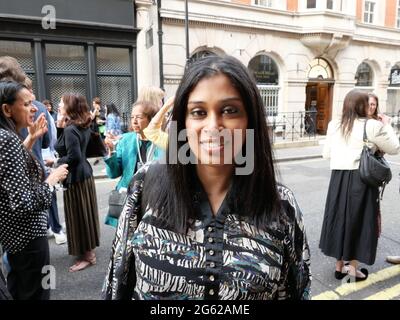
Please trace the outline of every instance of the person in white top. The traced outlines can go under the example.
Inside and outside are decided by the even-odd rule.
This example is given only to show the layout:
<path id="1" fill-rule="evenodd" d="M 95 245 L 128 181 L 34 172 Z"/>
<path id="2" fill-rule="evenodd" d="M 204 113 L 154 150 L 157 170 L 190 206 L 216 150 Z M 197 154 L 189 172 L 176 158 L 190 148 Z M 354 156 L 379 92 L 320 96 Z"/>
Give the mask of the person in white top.
<path id="1" fill-rule="evenodd" d="M 336 267 L 335 276 L 339 281 L 348 275 L 357 281 L 367 280 L 368 270 L 364 268 L 357 270 L 358 262 L 371 265 L 375 262 L 379 231 L 379 189 L 367 185 L 362 182 L 359 173 L 359 165 L 361 152 L 364 144 L 363 139 L 364 125 L 367 120 L 366 129 L 367 137 L 369 141 L 368 145 L 372 150 L 390 154 L 398 154 L 400 150 L 399 140 L 390 124 L 391 119 L 384 115 L 377 115 L 377 111 L 370 110 L 368 94 L 358 90 L 352 90 L 345 96 L 341 120 L 333 120 L 329 123 L 326 141 L 323 152 L 323 157 L 330 160 L 330 167 L 332 171 L 328 193 L 325 207 L 325 211 L 319 246 L 325 255 L 336 258 Z M 344 263 L 349 260 L 349 264 Z"/>

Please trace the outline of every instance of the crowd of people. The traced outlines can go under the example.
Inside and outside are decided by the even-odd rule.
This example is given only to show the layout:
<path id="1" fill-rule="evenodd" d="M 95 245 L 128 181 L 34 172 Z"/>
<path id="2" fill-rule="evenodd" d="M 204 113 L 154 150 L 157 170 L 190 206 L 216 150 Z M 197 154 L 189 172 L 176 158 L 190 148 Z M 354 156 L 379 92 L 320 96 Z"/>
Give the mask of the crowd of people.
<path id="1" fill-rule="evenodd" d="M 49 299 L 49 290 L 42 287 L 43 267 L 51 263 L 47 237 L 54 236 L 57 244 L 67 243 L 69 255 L 76 257 L 76 261 L 68 270 L 75 273 L 96 264 L 96 249 L 100 244 L 100 221 L 93 171 L 87 159 L 87 149 L 96 133 L 104 142 L 107 154 L 95 160 L 105 162 L 107 176 L 119 179 L 104 223 L 115 228 L 115 239 L 110 245 L 111 255 L 101 295 L 105 299 L 297 299 L 310 299 L 311 276 L 310 251 L 302 213 L 292 192 L 276 180 L 270 133 L 267 127 L 265 109 L 256 84 L 246 67 L 232 56 L 210 56 L 191 63 L 187 66 L 176 93 L 163 104 L 164 91 L 153 86 L 141 88 L 136 102 L 132 106 L 128 131 L 123 130 L 121 116 L 116 105 L 110 102 L 103 106 L 99 97 L 93 99 L 91 109 L 83 95 L 71 93 L 63 94 L 56 109 L 49 99 L 41 103 L 35 100 L 31 81 L 14 58 L 0 56 L 0 244 L 4 251 L 3 260 L 7 270 L 6 278 L 0 273 L 0 282 L 6 282 L 10 297 L 17 299 Z M 370 149 L 381 154 L 399 154 L 400 142 L 390 124 L 390 118 L 380 113 L 378 96 L 353 89 L 345 97 L 341 118 L 329 123 L 323 157 L 330 160 L 331 175 L 319 245 L 324 254 L 335 259 L 334 278 L 364 281 L 368 278 L 368 269 L 359 267 L 359 263 L 374 265 L 380 231 L 380 189 L 363 184 L 358 170 L 365 128 Z M 63 189 L 65 231 L 60 224 L 56 193 Z M 387 261 L 400 264 L 399 256 L 390 256 Z M 241 171 L 248 163 L 252 163 L 252 172 Z M 171 146 L 176 146 L 177 155 L 172 152 Z"/>

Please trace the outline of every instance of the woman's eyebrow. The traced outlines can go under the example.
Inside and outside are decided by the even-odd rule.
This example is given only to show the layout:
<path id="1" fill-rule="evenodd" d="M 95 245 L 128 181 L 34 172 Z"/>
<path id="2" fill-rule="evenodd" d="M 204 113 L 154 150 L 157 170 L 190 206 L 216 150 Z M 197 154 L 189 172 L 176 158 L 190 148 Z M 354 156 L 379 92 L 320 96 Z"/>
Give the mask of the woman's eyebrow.
<path id="1" fill-rule="evenodd" d="M 241 102 L 243 100 L 239 97 L 227 97 L 229 98 L 225 98 L 218 101 L 221 102 L 228 102 L 237 101 Z M 188 101 L 188 104 L 201 104 L 206 102 L 198 100 L 191 100 L 193 101 Z"/>

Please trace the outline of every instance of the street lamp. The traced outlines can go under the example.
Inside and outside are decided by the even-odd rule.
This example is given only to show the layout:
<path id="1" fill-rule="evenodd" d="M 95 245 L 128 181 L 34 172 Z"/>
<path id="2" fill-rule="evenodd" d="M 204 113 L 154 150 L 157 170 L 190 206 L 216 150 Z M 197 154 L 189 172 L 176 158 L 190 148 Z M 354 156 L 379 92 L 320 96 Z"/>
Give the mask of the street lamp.
<path id="1" fill-rule="evenodd" d="M 185 0 L 185 30 L 186 48 L 186 63 L 188 63 L 190 58 L 189 57 L 190 53 L 189 52 L 189 27 L 188 10 L 188 0 Z"/>

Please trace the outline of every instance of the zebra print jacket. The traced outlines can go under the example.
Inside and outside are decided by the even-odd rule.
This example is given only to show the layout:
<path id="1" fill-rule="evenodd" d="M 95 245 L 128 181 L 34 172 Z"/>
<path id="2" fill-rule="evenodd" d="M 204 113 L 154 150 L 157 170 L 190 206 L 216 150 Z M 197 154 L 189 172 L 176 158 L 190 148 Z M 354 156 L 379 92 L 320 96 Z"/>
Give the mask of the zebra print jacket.
<path id="1" fill-rule="evenodd" d="M 258 229 L 249 221 L 235 213 L 235 208 L 229 208 L 225 199 L 216 216 L 212 214 L 206 194 L 200 190 L 198 196 L 201 214 L 187 234 L 180 234 L 160 227 L 155 216 L 150 209 L 142 213 L 141 205 L 141 196 L 147 165 L 135 175 L 128 199 L 119 220 L 107 274 L 103 287 L 102 295 L 104 299 L 169 299 L 198 299 L 222 300 L 309 299 L 311 282 L 310 261 L 310 253 L 302 218 L 302 214 L 291 191 L 282 185 L 278 187 L 283 209 L 279 223 L 265 230 Z M 229 191 L 227 197 L 231 196 Z"/>

